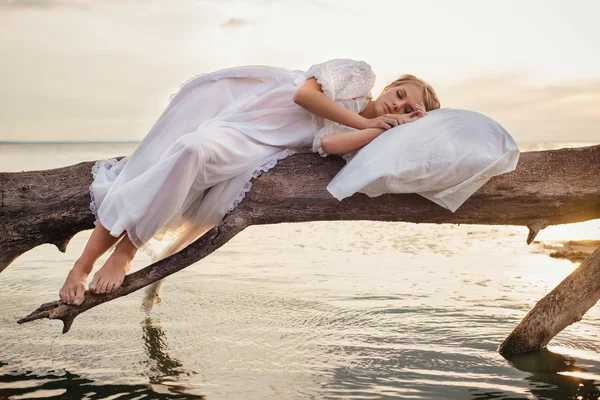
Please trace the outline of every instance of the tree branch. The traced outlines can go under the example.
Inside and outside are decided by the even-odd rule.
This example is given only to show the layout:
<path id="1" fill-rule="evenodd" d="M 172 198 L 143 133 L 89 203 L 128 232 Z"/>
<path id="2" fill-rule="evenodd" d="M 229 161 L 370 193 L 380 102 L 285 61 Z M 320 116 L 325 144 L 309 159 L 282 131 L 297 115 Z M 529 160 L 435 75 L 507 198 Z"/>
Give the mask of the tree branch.
<path id="1" fill-rule="evenodd" d="M 234 211 L 226 217 L 219 226 L 212 229 L 191 245 L 177 253 L 140 270 L 126 276 L 122 285 L 114 292 L 107 294 L 95 294 L 86 290 L 84 302 L 79 306 L 66 305 L 59 300 L 43 304 L 36 310 L 27 316 L 17 321 L 20 324 L 43 318 L 58 319 L 63 322 L 63 333 L 67 333 L 70 329 L 74 319 L 80 314 L 96 306 L 111 300 L 124 296 L 153 283 L 182 269 L 209 255 L 228 241 L 247 226 L 245 220 Z"/>
<path id="2" fill-rule="evenodd" d="M 276 168 L 254 180 L 252 189 L 241 204 L 216 227 L 187 248 L 168 258 L 127 276 L 121 288 L 111 294 L 97 295 L 88 292 L 82 306 L 69 306 L 55 302 L 45 304 L 18 323 L 42 318 L 61 319 L 65 324 L 63 332 L 67 332 L 76 316 L 95 306 L 135 291 L 198 261 L 221 246 L 246 227 L 250 225 L 313 221 L 358 220 L 397 221 L 423 223 L 461 223 L 495 225 L 520 225 L 529 227 L 528 243 L 532 242 L 539 231 L 549 225 L 572 223 L 600 218 L 600 145 L 587 147 L 522 153 L 516 171 L 493 178 L 473 195 L 454 214 L 416 194 L 389 194 L 373 198 L 358 194 L 339 202 L 326 191 L 327 184 L 345 164 L 340 158 L 322 158 L 314 154 L 299 154 L 279 162 Z M 0 272 L 21 254 L 43 243 L 54 243 L 63 253 L 71 237 L 79 231 L 94 228 L 88 188 L 92 180 L 91 169 L 93 161 L 56 169 L 0 174 Z M 520 343 L 533 332 L 526 328 L 521 335 L 513 333 L 502 346 L 503 351 L 517 352 L 542 346 L 564 327 L 560 327 L 568 318 L 525 345 Z M 592 278 L 586 297 L 585 308 L 579 308 L 578 318 L 599 299 L 595 295 L 600 279 Z M 597 250 L 590 258 L 588 271 L 596 271 L 598 266 Z M 528 318 L 538 315 L 533 309 Z M 553 318 L 562 318 L 552 313 Z"/>
<path id="3" fill-rule="evenodd" d="M 588 310 L 597 303 L 600 298 L 600 247 L 589 256 L 568 276 L 554 289 L 537 303 L 499 347 L 498 352 L 506 355 L 517 354 L 540 349 L 547 345 L 551 339 L 568 326 L 579 321 Z"/>

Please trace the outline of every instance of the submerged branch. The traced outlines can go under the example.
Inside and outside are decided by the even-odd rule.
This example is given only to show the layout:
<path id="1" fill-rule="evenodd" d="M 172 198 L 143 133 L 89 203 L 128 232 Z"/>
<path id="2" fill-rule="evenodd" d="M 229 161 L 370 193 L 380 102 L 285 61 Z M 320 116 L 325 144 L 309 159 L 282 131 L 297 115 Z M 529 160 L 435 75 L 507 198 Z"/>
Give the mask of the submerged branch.
<path id="1" fill-rule="evenodd" d="M 547 345 L 551 339 L 568 326 L 579 321 L 588 310 L 597 303 L 600 298 L 600 246 L 589 256 L 568 276 L 554 289 L 537 303 L 499 347 L 498 351 L 502 354 L 518 354 L 540 349 Z"/>

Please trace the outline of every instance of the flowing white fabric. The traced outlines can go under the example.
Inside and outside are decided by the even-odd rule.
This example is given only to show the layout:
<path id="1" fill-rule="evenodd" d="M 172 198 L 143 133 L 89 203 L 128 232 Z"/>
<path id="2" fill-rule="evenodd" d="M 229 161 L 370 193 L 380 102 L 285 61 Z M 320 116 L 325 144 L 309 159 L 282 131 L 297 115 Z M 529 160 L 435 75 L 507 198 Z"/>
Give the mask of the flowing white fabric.
<path id="1" fill-rule="evenodd" d="M 339 200 L 359 192 L 375 197 L 387 193 L 416 193 L 454 212 L 474 193 L 492 177 L 512 171 L 516 168 L 520 152 L 512 136 L 497 122 L 486 116 L 472 111 L 446 108 L 430 111 L 426 116 L 414 122 L 389 129 L 366 146 L 337 174 L 327 187 L 328 191 Z"/>
<path id="2" fill-rule="evenodd" d="M 157 261 L 181 250 L 219 223 L 226 214 L 239 204 L 250 187 L 250 179 L 273 167 L 277 161 L 293 153 L 296 148 L 311 148 L 316 131 L 326 124 L 315 120 L 313 114 L 293 102 L 295 91 L 312 74 L 322 70 L 335 71 L 320 79 L 332 100 L 355 111 L 366 106 L 366 98 L 374 80 L 367 63 L 351 60 L 333 60 L 311 67 L 312 73 L 267 66 L 246 66 L 231 68 L 195 77 L 184 84 L 135 151 L 119 161 L 115 159 L 99 160 L 93 169 L 94 180 L 90 187 L 92 211 L 113 236 L 118 237 L 125 231 L 133 244 Z M 349 129 L 340 125 L 339 131 Z"/>

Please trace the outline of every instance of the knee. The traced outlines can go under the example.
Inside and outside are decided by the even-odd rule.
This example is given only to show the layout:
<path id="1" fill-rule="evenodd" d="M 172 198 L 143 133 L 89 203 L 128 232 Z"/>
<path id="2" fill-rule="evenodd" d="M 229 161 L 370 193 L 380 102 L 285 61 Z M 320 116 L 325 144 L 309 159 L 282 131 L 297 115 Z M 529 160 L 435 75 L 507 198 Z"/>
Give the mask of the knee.
<path id="1" fill-rule="evenodd" d="M 199 160 L 202 150 L 200 146 L 185 135 L 176 140 L 167 150 L 166 155 L 169 157 L 176 154 L 180 158 L 187 160 Z"/>

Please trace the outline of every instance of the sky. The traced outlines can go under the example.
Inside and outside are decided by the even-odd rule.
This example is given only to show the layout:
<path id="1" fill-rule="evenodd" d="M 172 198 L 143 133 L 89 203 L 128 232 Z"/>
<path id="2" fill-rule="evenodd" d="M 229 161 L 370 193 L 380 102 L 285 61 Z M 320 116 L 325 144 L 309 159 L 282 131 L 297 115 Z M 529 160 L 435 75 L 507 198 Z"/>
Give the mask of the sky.
<path id="1" fill-rule="evenodd" d="M 352 58 L 369 62 L 377 76 L 373 95 L 402 73 L 413 73 L 432 84 L 440 96 L 442 107 L 469 109 L 480 112 L 500 122 L 518 142 L 549 141 L 575 141 L 600 142 L 600 1 L 508 0 L 431 0 L 427 1 L 377 0 L 0 0 L 0 141 L 141 141 L 181 85 L 194 75 L 239 65 L 271 65 L 302 70 L 331 58 Z"/>

